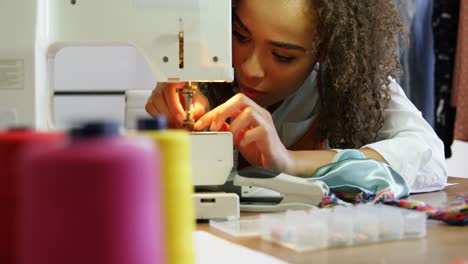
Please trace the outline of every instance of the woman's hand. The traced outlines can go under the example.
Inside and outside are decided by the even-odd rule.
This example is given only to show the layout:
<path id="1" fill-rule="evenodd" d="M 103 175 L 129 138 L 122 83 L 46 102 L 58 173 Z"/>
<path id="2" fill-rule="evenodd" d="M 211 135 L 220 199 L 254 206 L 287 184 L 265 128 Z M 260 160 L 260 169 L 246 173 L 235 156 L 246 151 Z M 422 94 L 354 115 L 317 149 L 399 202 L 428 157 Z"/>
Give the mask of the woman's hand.
<path id="1" fill-rule="evenodd" d="M 166 116 L 168 122 L 168 126 L 172 128 L 182 128 L 183 122 L 185 118 L 185 111 L 184 109 L 185 105 L 183 96 L 176 91 L 187 84 L 183 82 L 181 83 L 158 83 L 148 100 L 145 109 L 151 116 L 164 115 Z M 194 92 L 192 108 L 191 109 L 195 120 L 196 120 L 209 110 L 209 100 L 196 88 Z"/>
<path id="2" fill-rule="evenodd" d="M 227 101 L 201 117 L 195 124 L 194 129 L 201 130 L 210 127 L 210 131 L 229 131 L 233 134 L 234 140 L 234 144 L 252 166 L 259 166 L 270 169 L 283 172 L 288 171 L 292 161 L 290 153 L 281 142 L 277 133 L 270 113 L 265 109 L 258 105 L 252 100 L 240 92 Z M 230 117 L 234 118 L 229 126 L 224 120 Z"/>

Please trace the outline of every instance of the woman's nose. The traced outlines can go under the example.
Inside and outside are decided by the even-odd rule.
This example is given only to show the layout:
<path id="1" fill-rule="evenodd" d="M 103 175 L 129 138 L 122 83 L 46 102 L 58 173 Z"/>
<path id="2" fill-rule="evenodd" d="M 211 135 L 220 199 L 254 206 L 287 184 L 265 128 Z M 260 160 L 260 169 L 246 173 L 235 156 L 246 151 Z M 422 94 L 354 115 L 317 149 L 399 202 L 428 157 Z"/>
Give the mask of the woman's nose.
<path id="1" fill-rule="evenodd" d="M 260 79 L 265 77 L 265 72 L 260 59 L 260 55 L 258 52 L 254 51 L 243 61 L 242 65 L 242 69 L 244 73 L 244 76 L 249 78 Z"/>

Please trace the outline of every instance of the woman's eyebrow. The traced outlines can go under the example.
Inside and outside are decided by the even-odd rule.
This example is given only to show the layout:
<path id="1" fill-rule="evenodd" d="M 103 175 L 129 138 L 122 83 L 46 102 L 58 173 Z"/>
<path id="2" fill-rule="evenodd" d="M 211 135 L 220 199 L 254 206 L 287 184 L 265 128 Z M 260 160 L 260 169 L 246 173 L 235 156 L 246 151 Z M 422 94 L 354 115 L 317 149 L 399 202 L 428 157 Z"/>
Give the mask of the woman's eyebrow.
<path id="1" fill-rule="evenodd" d="M 303 47 L 295 44 L 281 42 L 273 41 L 269 40 L 271 41 L 268 41 L 268 44 L 281 48 L 290 49 L 301 51 L 305 53 L 306 53 L 307 50 Z"/>
<path id="2" fill-rule="evenodd" d="M 251 33 L 250 31 L 241 20 L 235 12 L 233 12 L 233 21 L 237 24 L 244 30 L 250 34 Z"/>

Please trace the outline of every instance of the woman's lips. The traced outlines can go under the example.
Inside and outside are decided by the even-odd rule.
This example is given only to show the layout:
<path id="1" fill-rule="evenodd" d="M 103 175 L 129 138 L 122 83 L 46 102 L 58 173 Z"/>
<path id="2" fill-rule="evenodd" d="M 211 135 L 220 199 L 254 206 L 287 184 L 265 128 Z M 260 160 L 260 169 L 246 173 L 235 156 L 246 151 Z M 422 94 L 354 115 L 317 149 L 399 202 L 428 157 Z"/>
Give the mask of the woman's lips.
<path id="1" fill-rule="evenodd" d="M 240 92 L 244 94 L 251 99 L 255 101 L 260 99 L 266 95 L 266 93 L 257 91 L 244 85 L 241 83 L 239 83 L 239 86 Z"/>

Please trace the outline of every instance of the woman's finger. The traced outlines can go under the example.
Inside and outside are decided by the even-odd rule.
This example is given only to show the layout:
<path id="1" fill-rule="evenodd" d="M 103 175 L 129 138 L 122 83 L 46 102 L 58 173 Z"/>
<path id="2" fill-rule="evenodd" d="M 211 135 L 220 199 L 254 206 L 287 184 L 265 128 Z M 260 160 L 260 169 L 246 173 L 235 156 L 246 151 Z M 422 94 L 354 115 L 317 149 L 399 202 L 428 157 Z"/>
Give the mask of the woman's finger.
<path id="1" fill-rule="evenodd" d="M 185 117 L 185 112 L 180 100 L 179 95 L 177 92 L 178 89 L 183 88 L 186 84 L 182 82 L 183 83 L 169 83 L 162 91 L 165 103 L 166 104 L 168 109 L 171 109 L 172 113 L 171 114 L 174 118 L 176 120 L 180 123 L 182 123 Z"/>
<path id="2" fill-rule="evenodd" d="M 152 101 L 152 98 L 150 97 L 147 102 L 145 108 L 146 112 L 151 116 L 154 117 L 160 114 L 159 112 L 154 105 Z"/>
<path id="3" fill-rule="evenodd" d="M 259 107 L 256 103 L 246 96 L 240 93 L 234 96 L 224 103 L 207 113 L 198 120 L 195 125 L 194 128 L 198 130 L 201 130 L 210 126 L 212 129 L 217 130 L 221 127 L 227 118 L 237 115 L 241 111 L 248 106 L 250 106 L 254 108 Z"/>
<path id="4" fill-rule="evenodd" d="M 265 140 L 269 141 L 268 140 L 268 128 L 263 125 L 259 125 L 261 126 L 252 127 L 251 129 L 247 129 L 243 134 L 243 136 L 239 143 L 240 147 L 245 147 L 249 145 L 249 144 L 256 143 L 257 147 L 261 147 L 258 145 L 264 144 Z"/>
<path id="5" fill-rule="evenodd" d="M 149 100 L 147 109 L 149 109 L 155 113 L 150 115 L 154 116 L 159 115 L 157 114 L 164 115 L 167 119 L 167 120 L 169 127 L 171 127 L 175 128 L 179 127 L 179 123 L 175 116 L 174 115 L 170 110 L 167 105 L 163 95 L 158 92 L 156 92 L 151 96 Z"/>
<path id="6" fill-rule="evenodd" d="M 261 117 L 258 113 L 254 111 L 252 107 L 246 107 L 231 123 L 230 125 L 231 129 L 231 133 L 236 137 L 239 133 L 241 131 L 248 127 L 255 126 L 259 125 L 261 122 Z"/>

